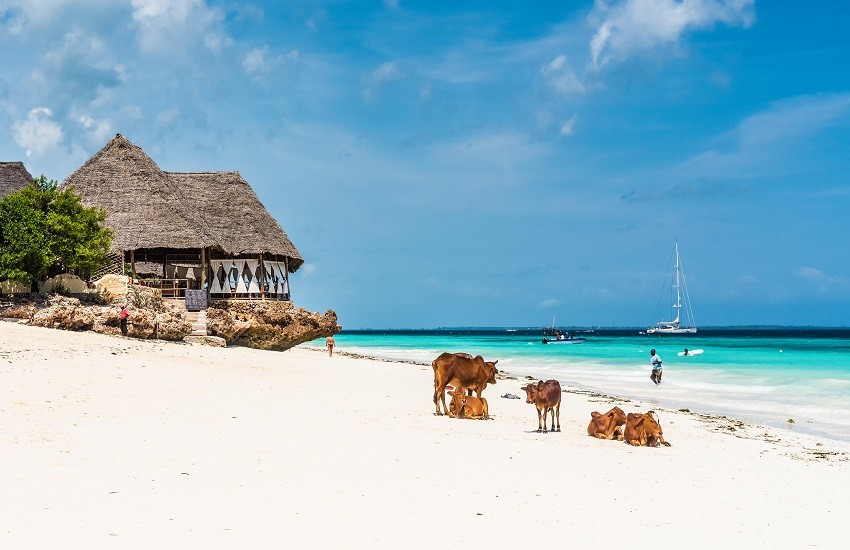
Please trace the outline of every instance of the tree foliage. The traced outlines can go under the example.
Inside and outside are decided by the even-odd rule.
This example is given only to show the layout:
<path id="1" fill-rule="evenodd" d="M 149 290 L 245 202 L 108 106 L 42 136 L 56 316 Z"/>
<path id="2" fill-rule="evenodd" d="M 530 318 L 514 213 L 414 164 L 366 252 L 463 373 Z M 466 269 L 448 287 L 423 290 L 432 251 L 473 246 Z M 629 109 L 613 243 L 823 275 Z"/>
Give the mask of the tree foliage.
<path id="1" fill-rule="evenodd" d="M 42 175 L 26 187 L 3 198 L 0 202 L 0 277 L 33 284 L 46 274 L 49 267 L 56 261 L 62 262 L 66 267 L 89 273 L 107 261 L 107 253 L 113 237 L 113 231 L 103 226 L 107 211 L 97 207 L 88 208 L 83 206 L 72 188 L 58 190 L 56 181 L 48 180 Z"/>

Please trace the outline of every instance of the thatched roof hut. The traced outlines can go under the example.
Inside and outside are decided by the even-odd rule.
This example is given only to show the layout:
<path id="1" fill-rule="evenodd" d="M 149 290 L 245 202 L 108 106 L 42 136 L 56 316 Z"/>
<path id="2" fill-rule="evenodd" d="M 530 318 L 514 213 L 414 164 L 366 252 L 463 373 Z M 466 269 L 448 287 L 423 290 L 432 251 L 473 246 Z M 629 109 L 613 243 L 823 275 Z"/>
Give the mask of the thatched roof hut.
<path id="1" fill-rule="evenodd" d="M 302 257 L 283 229 L 267 211 L 246 181 L 236 172 L 174 173 L 164 171 L 139 147 L 119 134 L 64 181 L 62 187 L 73 185 L 84 205 L 101 207 L 107 210 L 106 225 L 115 232 L 112 248 L 116 251 L 145 251 L 146 258 L 166 249 L 173 251 L 207 249 L 220 256 L 263 256 L 288 263 L 288 272 L 295 272 L 303 263 Z"/>
<path id="2" fill-rule="evenodd" d="M 0 162 L 0 198 L 19 190 L 33 182 L 33 177 L 24 166 L 22 162 Z"/>

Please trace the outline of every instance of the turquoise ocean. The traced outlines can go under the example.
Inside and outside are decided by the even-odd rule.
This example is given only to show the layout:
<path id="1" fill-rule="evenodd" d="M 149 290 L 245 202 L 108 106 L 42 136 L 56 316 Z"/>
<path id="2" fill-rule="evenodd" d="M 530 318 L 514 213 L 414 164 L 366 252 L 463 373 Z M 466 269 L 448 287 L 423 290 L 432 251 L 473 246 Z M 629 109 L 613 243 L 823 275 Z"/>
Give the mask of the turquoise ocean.
<path id="1" fill-rule="evenodd" d="M 575 335 L 585 337 L 586 342 L 571 345 L 542 343 L 542 329 L 496 329 L 378 330 L 344 331 L 335 337 L 338 350 L 382 358 L 428 364 L 443 351 L 466 352 L 499 361 L 498 369 L 520 377 L 554 378 L 569 386 L 643 401 L 665 407 L 727 416 L 790 430 L 850 441 L 850 329 L 745 328 L 703 329 L 696 335 L 676 336 L 640 335 L 638 329 L 575 329 Z M 651 368 L 649 352 L 653 347 L 664 361 L 663 383 L 657 387 L 649 378 Z M 489 390 L 490 396 L 516 390 L 501 382 Z M 676 355 L 685 349 L 705 351 L 700 355 L 685 357 Z M 418 389 L 430 405 L 432 388 Z M 318 340 L 313 344 L 323 346 L 323 341 Z"/>

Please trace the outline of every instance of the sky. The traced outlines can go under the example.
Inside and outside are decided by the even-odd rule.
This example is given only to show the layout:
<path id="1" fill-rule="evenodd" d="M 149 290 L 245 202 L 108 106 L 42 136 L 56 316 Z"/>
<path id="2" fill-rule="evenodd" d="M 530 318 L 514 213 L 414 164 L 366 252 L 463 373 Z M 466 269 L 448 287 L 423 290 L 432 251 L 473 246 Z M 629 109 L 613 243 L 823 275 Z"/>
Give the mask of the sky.
<path id="1" fill-rule="evenodd" d="M 240 171 L 296 245 L 306 263 L 292 278 L 293 302 L 314 311 L 336 310 L 343 329 L 550 325 L 639 327 L 653 325 L 676 239 L 697 325 L 850 325 L 850 5 L 838 0 L 803 4 L 782 0 L 412 1 L 400 0 L 241 2 L 204 0 L 0 0 L 0 161 L 23 161 L 31 173 L 61 181 L 119 132 L 141 147 L 166 171 Z M 221 231 L 240 231 L 224 219 Z"/>

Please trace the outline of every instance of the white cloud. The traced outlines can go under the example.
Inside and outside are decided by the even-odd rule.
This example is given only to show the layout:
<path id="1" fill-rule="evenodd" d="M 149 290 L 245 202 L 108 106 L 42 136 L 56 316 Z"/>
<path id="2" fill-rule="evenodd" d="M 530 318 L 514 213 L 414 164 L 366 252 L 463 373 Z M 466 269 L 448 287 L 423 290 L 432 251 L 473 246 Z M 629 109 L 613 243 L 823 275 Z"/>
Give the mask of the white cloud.
<path id="1" fill-rule="evenodd" d="M 557 92 L 567 95 L 584 93 L 587 89 L 586 85 L 574 72 L 569 66 L 565 55 L 559 55 L 540 70 L 541 75 Z"/>
<path id="2" fill-rule="evenodd" d="M 823 133 L 830 127 L 850 124 L 850 94 L 797 97 L 774 103 L 769 108 L 748 117 L 721 139 L 723 145 L 704 152 L 685 162 L 681 168 L 682 172 L 698 177 L 735 177 L 783 173 L 787 171 L 787 164 L 783 161 L 793 157 L 794 149 L 802 145 L 805 141 Z"/>
<path id="3" fill-rule="evenodd" d="M 774 103 L 770 109 L 753 115 L 744 120 L 735 132 L 742 144 L 750 146 L 759 146 L 768 143 L 811 136 L 816 134 L 840 118 L 845 117 L 850 109 L 850 94 L 806 96 Z"/>
<path id="4" fill-rule="evenodd" d="M 796 270 L 795 274 L 799 277 L 808 280 L 824 284 L 832 284 L 841 282 L 844 280 L 839 277 L 829 276 L 817 268 L 805 266 L 807 267 L 802 267 Z"/>
<path id="5" fill-rule="evenodd" d="M 269 45 L 265 45 L 261 48 L 256 48 L 247 53 L 243 59 L 242 64 L 243 69 L 248 74 L 257 75 L 270 73 L 283 63 L 288 62 L 298 62 L 301 53 L 297 50 L 292 50 L 281 56 L 269 57 Z"/>
<path id="6" fill-rule="evenodd" d="M 78 101 L 97 101 L 101 96 L 108 95 L 110 90 L 121 86 L 125 78 L 125 68 L 120 65 L 110 62 L 111 52 L 110 45 L 98 37 L 79 29 L 75 29 L 66 33 L 63 37 L 61 43 L 54 49 L 43 55 L 46 84 L 53 87 Z"/>
<path id="7" fill-rule="evenodd" d="M 203 0 L 131 0 L 133 20 L 138 24 L 140 32 L 140 47 L 145 51 L 172 51 L 179 42 L 203 44 L 206 49 L 216 52 L 232 43 L 232 39 L 224 32 L 222 24 L 225 17 L 221 10 L 207 6 Z"/>
<path id="8" fill-rule="evenodd" d="M 816 267 L 810 267 L 806 266 L 798 269 L 793 273 L 798 277 L 811 283 L 823 294 L 828 294 L 834 290 L 848 286 L 848 280 L 843 277 L 837 277 L 832 275 L 828 275 Z"/>
<path id="9" fill-rule="evenodd" d="M 572 134 L 576 123 L 578 119 L 577 115 L 573 115 L 570 119 L 563 124 L 562 125 L 559 132 L 561 136 L 567 136 Z"/>
<path id="10" fill-rule="evenodd" d="M 272 69 L 272 62 L 267 58 L 269 50 L 268 44 L 261 48 L 257 48 L 247 53 L 242 62 L 243 69 L 249 74 L 260 73 L 269 73 Z"/>
<path id="11" fill-rule="evenodd" d="M 87 130 L 91 138 L 94 143 L 100 143 L 105 142 L 108 136 L 112 134 L 112 128 L 109 120 L 104 120 L 98 121 L 87 115 L 81 115 L 78 119 L 79 124 L 86 130 Z"/>
<path id="12" fill-rule="evenodd" d="M 373 83 L 378 84 L 398 78 L 400 76 L 400 72 L 396 62 L 388 62 L 383 64 L 370 74 L 369 78 Z"/>
<path id="13" fill-rule="evenodd" d="M 300 275 L 301 279 L 305 279 L 309 278 L 314 275 L 317 269 L 316 265 L 311 263 L 306 262 L 302 264 L 302 265 L 297 272 Z"/>
<path id="14" fill-rule="evenodd" d="M 52 111 L 47 108 L 36 108 L 29 112 L 26 119 L 15 121 L 12 126 L 15 142 L 26 151 L 26 157 L 38 158 L 60 145 L 63 135 L 61 127 L 51 119 Z"/>
<path id="15" fill-rule="evenodd" d="M 386 62 L 368 74 L 361 78 L 361 83 L 363 87 L 363 97 L 366 102 L 371 100 L 377 88 L 387 82 L 401 78 L 401 72 L 396 62 Z"/>
<path id="16" fill-rule="evenodd" d="M 537 308 L 545 309 L 560 306 L 561 302 L 554 298 L 548 298 L 538 303 Z"/>
<path id="17" fill-rule="evenodd" d="M 180 110 L 176 107 L 175 107 L 162 111 L 158 114 L 156 118 L 156 122 L 161 125 L 170 125 L 180 114 Z"/>
<path id="18" fill-rule="evenodd" d="M 590 18 L 596 25 L 596 31 L 590 43 L 592 63 L 594 67 L 601 67 L 613 60 L 618 61 L 658 47 L 677 44 L 684 33 L 694 30 L 711 28 L 718 23 L 734 26 L 750 27 L 755 19 L 754 0 L 598 0 Z"/>
<path id="19" fill-rule="evenodd" d="M 435 160 L 443 165 L 449 166 L 453 165 L 472 166 L 470 165 L 497 167 L 499 171 L 518 163 L 536 161 L 550 152 L 546 145 L 531 141 L 528 135 L 520 133 L 495 133 L 472 135 L 456 141 L 440 144 L 435 149 Z"/>
<path id="20" fill-rule="evenodd" d="M 98 11 L 114 0 L 88 0 L 88 6 L 81 6 L 79 0 L 0 0 L 0 21 L 6 20 L 3 24 L 12 33 L 28 32 L 30 26 L 40 27 L 57 21 L 68 23 L 64 19 L 69 12 L 80 11 L 80 8 L 93 8 Z"/>

